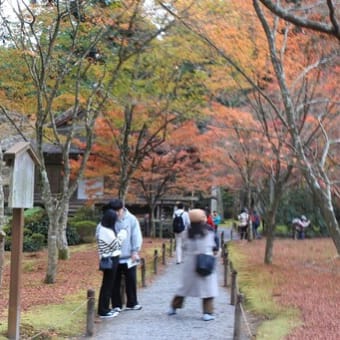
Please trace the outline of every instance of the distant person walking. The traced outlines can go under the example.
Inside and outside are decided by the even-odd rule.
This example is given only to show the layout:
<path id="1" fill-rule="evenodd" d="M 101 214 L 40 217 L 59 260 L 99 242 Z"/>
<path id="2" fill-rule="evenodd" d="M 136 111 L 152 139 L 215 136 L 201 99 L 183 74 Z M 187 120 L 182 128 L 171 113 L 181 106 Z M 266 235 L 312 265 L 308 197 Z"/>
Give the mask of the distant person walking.
<path id="1" fill-rule="evenodd" d="M 248 210 L 245 208 L 243 208 L 238 216 L 239 223 L 238 227 L 239 226 L 240 239 L 243 240 L 243 239 L 247 239 L 247 235 L 249 224 L 249 217 Z"/>
<path id="2" fill-rule="evenodd" d="M 307 227 L 309 227 L 311 222 L 307 218 L 305 215 L 303 215 L 299 218 L 294 218 L 292 222 L 293 228 L 293 238 L 295 239 L 296 237 L 301 240 L 303 240 L 305 237 L 305 232 Z"/>
<path id="3" fill-rule="evenodd" d="M 207 205 L 205 208 L 205 210 L 204 208 L 207 218 L 207 224 L 208 224 L 214 229 L 215 229 L 215 225 L 213 219 L 213 215 L 212 217 L 211 211 Z"/>
<path id="4" fill-rule="evenodd" d="M 111 268 L 103 270 L 103 275 L 98 302 L 98 314 L 100 318 L 111 318 L 117 316 L 119 313 L 110 308 L 110 303 L 116 275 L 119 261 L 119 257 L 121 253 L 121 248 L 122 242 L 126 239 L 127 233 L 125 229 L 121 229 L 119 233 L 116 235 L 115 225 L 117 218 L 116 212 L 110 209 L 108 209 L 103 212 L 103 216 L 101 222 L 97 225 L 96 235 L 99 257 L 100 258 L 111 258 L 112 262 Z"/>
<path id="5" fill-rule="evenodd" d="M 200 276 L 196 271 L 196 255 L 200 253 L 215 255 L 219 252 L 215 242 L 216 234 L 207 223 L 207 217 L 205 211 L 200 209 L 194 209 L 189 211 L 189 215 L 191 224 L 189 228 L 184 232 L 183 239 L 183 247 L 185 254 L 185 261 L 183 266 L 182 275 L 180 286 L 171 302 L 170 308 L 167 315 L 173 315 L 177 313 L 177 309 L 182 308 L 186 297 L 198 297 L 202 299 L 203 321 L 215 320 L 213 300 L 218 294 L 218 287 L 216 267 L 213 273 L 207 276 Z"/>
<path id="6" fill-rule="evenodd" d="M 188 212 L 185 211 L 183 203 L 179 203 L 173 215 L 173 229 L 175 237 L 176 247 L 176 263 L 178 264 L 182 263 L 183 260 L 182 255 L 182 244 L 183 232 L 188 229 L 190 225 L 190 221 L 189 217 Z"/>
<path id="7" fill-rule="evenodd" d="M 218 231 L 218 227 L 221 222 L 221 217 L 218 213 L 218 212 L 214 210 L 213 212 L 212 219 L 213 217 L 213 221 L 215 228 L 216 233 Z"/>
<path id="8" fill-rule="evenodd" d="M 143 239 L 138 219 L 134 215 L 129 212 L 127 208 L 123 206 L 123 202 L 119 199 L 114 199 L 109 202 L 109 207 L 117 212 L 118 218 L 116 224 L 116 228 L 117 232 L 125 228 L 127 232 L 127 237 L 122 244 L 122 248 L 114 284 L 112 295 L 112 305 L 116 311 L 120 312 L 123 308 L 121 296 L 121 282 L 123 275 L 125 280 L 126 298 L 126 310 L 139 310 L 143 307 L 138 303 L 137 294 L 137 265 L 140 259 L 139 255 L 142 245 Z"/>
<path id="9" fill-rule="evenodd" d="M 254 210 L 251 215 L 251 219 L 253 231 L 253 235 L 254 239 L 255 239 L 259 238 L 258 228 L 259 228 L 261 221 L 259 214 Z"/>

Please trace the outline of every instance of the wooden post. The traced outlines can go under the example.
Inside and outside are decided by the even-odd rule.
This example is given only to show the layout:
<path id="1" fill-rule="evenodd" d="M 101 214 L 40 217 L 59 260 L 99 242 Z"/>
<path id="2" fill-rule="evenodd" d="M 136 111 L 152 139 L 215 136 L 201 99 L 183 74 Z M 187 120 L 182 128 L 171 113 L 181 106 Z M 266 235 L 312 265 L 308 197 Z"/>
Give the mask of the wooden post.
<path id="1" fill-rule="evenodd" d="M 13 209 L 12 236 L 11 258 L 10 269 L 10 286 L 9 299 L 8 322 L 8 339 L 19 339 L 20 311 L 21 267 L 23 242 L 24 208 L 33 208 L 34 193 L 34 175 L 35 165 L 39 165 L 40 161 L 31 146 L 29 142 L 21 142 L 16 144 L 6 151 L 3 158 L 7 166 L 11 167 L 10 188 L 8 198 L 8 206 Z"/>
<path id="2" fill-rule="evenodd" d="M 162 245 L 162 264 L 165 265 L 166 265 L 166 246 L 164 242 Z"/>
<path id="3" fill-rule="evenodd" d="M 173 257 L 173 239 L 171 236 L 170 240 L 169 255 L 169 257 Z"/>
<path id="4" fill-rule="evenodd" d="M 224 285 L 225 287 L 229 287 L 230 285 L 230 275 L 231 277 L 230 273 L 231 273 L 230 267 L 231 263 L 227 257 L 226 260 L 224 262 Z"/>
<path id="5" fill-rule="evenodd" d="M 154 254 L 154 274 L 157 274 L 158 270 L 157 271 L 158 259 L 158 251 L 159 250 L 155 249 Z"/>
<path id="6" fill-rule="evenodd" d="M 230 240 L 233 240 L 233 229 L 231 229 L 230 234 Z"/>
<path id="7" fill-rule="evenodd" d="M 228 268 L 227 268 L 229 264 L 229 260 L 227 259 L 225 259 L 223 263 L 224 265 L 224 286 L 227 287 L 228 283 Z"/>
<path id="8" fill-rule="evenodd" d="M 224 231 L 222 231 L 221 234 L 220 240 L 221 240 L 220 245 L 221 249 L 224 243 Z"/>
<path id="9" fill-rule="evenodd" d="M 11 274 L 10 279 L 9 312 L 8 313 L 8 339 L 19 339 L 20 311 L 21 283 L 22 280 L 21 275 L 22 249 L 23 245 L 23 234 L 24 216 L 22 208 L 13 208 L 12 236 L 11 257 L 10 270 Z"/>
<path id="10" fill-rule="evenodd" d="M 143 258 L 141 258 L 141 275 L 142 287 L 146 287 L 145 276 L 146 270 L 145 259 Z"/>
<path id="11" fill-rule="evenodd" d="M 224 240 L 222 244 L 221 242 L 221 258 L 224 259 L 225 255 L 225 253 Z"/>
<path id="12" fill-rule="evenodd" d="M 228 245 L 229 244 L 225 243 L 223 248 L 224 250 L 224 254 L 223 261 L 225 262 L 228 258 L 229 253 L 228 252 Z"/>
<path id="13" fill-rule="evenodd" d="M 237 271 L 233 270 L 232 273 L 231 293 L 231 299 L 230 303 L 231 305 L 235 305 L 236 301 L 237 293 Z"/>
<path id="14" fill-rule="evenodd" d="M 241 305 L 243 302 L 243 294 L 237 294 L 237 302 L 235 308 L 234 327 L 233 340 L 239 340 L 241 337 L 241 315 L 242 317 Z"/>
<path id="15" fill-rule="evenodd" d="M 86 336 L 93 336 L 94 332 L 95 309 L 95 291 L 92 289 L 88 289 L 87 294 L 87 319 L 86 332 Z"/>

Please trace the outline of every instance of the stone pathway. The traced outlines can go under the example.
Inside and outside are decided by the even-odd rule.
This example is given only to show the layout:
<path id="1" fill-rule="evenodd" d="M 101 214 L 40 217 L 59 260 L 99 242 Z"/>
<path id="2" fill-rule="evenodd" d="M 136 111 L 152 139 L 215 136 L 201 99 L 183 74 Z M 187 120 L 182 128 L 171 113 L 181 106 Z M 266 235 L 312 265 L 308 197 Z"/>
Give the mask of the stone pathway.
<path id="1" fill-rule="evenodd" d="M 182 267 L 181 265 L 176 265 L 174 257 L 169 259 L 164 272 L 158 275 L 154 281 L 146 287 L 138 290 L 139 302 L 144 308 L 139 311 L 122 311 L 119 316 L 113 319 L 101 320 L 96 325 L 94 338 L 100 340 L 118 339 L 123 340 L 145 340 L 150 339 L 154 340 L 177 339 L 196 340 L 200 339 L 209 340 L 230 340 L 233 338 L 234 316 L 234 306 L 230 306 L 230 291 L 223 286 L 223 270 L 222 259 L 219 258 L 218 270 L 219 278 L 219 296 L 214 300 L 216 320 L 206 322 L 202 320 L 201 305 L 201 299 L 197 298 L 186 298 L 185 305 L 176 315 L 168 316 L 167 312 L 171 300 L 178 286 Z M 225 240 L 229 238 L 225 236 Z"/>

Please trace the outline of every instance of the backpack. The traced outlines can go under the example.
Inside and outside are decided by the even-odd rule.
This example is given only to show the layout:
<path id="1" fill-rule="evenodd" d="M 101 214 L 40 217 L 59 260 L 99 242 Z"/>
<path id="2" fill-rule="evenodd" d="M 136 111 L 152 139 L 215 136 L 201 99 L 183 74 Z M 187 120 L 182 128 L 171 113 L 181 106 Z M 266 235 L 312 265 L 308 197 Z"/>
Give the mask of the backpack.
<path id="1" fill-rule="evenodd" d="M 173 232 L 175 233 L 179 233 L 183 231 L 184 231 L 185 227 L 184 222 L 182 217 L 183 213 L 183 212 L 179 215 L 175 215 L 174 219 L 173 220 Z"/>
<path id="2" fill-rule="evenodd" d="M 252 219 L 252 222 L 255 227 L 258 227 L 260 224 L 260 219 L 258 215 L 254 215 Z"/>

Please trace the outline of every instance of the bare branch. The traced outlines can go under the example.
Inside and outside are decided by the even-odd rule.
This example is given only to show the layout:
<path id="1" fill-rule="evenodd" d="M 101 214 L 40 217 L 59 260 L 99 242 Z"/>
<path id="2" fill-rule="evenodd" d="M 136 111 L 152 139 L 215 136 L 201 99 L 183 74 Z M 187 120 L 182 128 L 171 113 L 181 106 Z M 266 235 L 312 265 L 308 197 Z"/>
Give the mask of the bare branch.
<path id="1" fill-rule="evenodd" d="M 300 16 L 293 14 L 288 10 L 284 8 L 270 0 L 260 0 L 260 2 L 272 12 L 276 15 L 285 20 L 294 24 L 294 25 L 302 27 L 333 36 L 340 41 L 340 35 L 339 20 L 336 15 L 335 7 L 332 0 L 327 0 L 327 4 L 329 12 L 329 16 L 331 24 L 326 23 L 313 20 Z"/>

